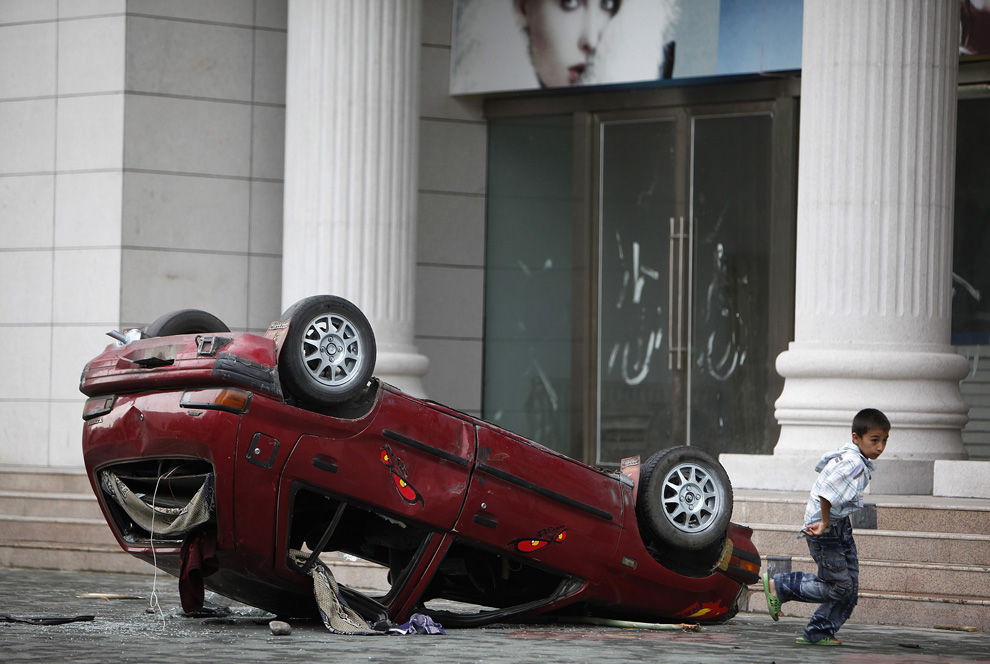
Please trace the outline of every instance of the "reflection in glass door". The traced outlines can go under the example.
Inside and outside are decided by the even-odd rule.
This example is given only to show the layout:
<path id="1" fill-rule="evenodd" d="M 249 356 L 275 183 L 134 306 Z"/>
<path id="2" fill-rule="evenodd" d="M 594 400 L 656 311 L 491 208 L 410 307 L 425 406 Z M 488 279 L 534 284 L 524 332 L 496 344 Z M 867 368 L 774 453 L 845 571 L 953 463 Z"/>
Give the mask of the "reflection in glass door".
<path id="1" fill-rule="evenodd" d="M 656 446 L 654 441 L 671 439 L 678 411 L 675 407 L 678 375 L 668 363 L 667 350 L 670 346 L 669 293 L 672 264 L 668 248 L 670 233 L 668 220 L 679 215 L 675 204 L 674 165 L 677 123 L 674 119 L 609 122 L 601 124 L 599 338 L 598 394 L 599 402 L 599 443 L 597 464 L 613 463 Z"/>
<path id="2" fill-rule="evenodd" d="M 670 118 L 600 123 L 598 418 L 598 464 L 617 464 L 623 457 L 648 454 L 671 445 L 692 444 L 715 454 L 723 452 L 762 451 L 766 445 L 769 357 L 768 347 L 771 178 L 771 116 L 767 113 L 696 117 L 683 113 Z"/>

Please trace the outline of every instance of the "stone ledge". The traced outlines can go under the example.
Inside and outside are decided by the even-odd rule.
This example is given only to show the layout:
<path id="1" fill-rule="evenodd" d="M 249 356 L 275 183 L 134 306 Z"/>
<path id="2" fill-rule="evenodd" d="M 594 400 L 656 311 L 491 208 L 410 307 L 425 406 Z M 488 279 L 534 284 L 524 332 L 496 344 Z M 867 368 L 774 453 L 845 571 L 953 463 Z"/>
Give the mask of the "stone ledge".
<path id="1" fill-rule="evenodd" d="M 809 491 L 818 475 L 813 469 L 822 455 L 767 455 L 721 454 L 719 460 L 729 475 L 733 488 L 784 491 Z M 879 459 L 868 493 L 899 495 L 933 495 L 934 464 L 942 461 L 925 460 Z M 975 492 L 978 488 L 967 481 L 959 483 L 964 491 Z M 974 497 L 983 497 L 972 493 L 968 493 Z M 959 497 L 963 494 L 950 494 Z M 985 483 L 982 488 L 988 490 Z"/>
<path id="2" fill-rule="evenodd" d="M 990 498 L 990 461 L 976 461 L 938 460 L 934 463 L 933 496 L 955 497 Z"/>

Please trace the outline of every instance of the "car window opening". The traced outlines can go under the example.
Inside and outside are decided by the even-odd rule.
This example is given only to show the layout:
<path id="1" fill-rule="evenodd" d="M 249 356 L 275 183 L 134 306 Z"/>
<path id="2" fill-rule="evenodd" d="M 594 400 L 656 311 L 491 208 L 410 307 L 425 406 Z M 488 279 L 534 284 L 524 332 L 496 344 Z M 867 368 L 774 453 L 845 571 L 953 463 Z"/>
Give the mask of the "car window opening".
<path id="1" fill-rule="evenodd" d="M 180 544 L 183 536 L 195 528 L 215 518 L 215 496 L 213 468 L 203 460 L 177 459 L 159 459 L 119 464 L 101 470 L 99 477 L 104 494 L 108 497 L 107 503 L 125 540 L 132 543 L 173 541 Z"/>

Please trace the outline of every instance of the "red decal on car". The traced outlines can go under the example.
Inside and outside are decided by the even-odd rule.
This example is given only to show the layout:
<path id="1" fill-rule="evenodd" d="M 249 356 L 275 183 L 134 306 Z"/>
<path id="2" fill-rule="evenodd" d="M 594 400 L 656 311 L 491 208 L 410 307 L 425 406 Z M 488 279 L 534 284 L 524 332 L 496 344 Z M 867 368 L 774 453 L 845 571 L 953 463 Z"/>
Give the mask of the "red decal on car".
<path id="1" fill-rule="evenodd" d="M 410 504 L 420 503 L 425 506 L 425 502 L 419 492 L 408 482 L 406 469 L 404 464 L 399 457 L 395 456 L 387 444 L 381 450 L 380 458 L 383 464 L 389 468 L 394 485 L 398 493 L 403 500 Z"/>
<path id="2" fill-rule="evenodd" d="M 719 603 L 707 603 L 697 602 L 675 615 L 678 617 L 691 618 L 703 618 L 710 619 L 727 612 L 728 608 Z"/>
<path id="3" fill-rule="evenodd" d="M 509 546 L 523 553 L 531 553 L 544 548 L 552 544 L 561 543 L 566 539 L 567 531 L 565 527 L 558 526 L 541 530 L 536 538 L 527 539 L 522 538 L 509 542 Z"/>

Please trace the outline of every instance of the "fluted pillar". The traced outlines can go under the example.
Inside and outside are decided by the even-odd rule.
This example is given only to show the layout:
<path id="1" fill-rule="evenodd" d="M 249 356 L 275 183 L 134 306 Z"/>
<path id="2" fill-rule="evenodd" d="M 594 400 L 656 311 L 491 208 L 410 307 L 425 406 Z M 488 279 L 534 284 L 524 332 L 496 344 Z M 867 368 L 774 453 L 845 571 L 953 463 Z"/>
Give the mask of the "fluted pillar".
<path id="1" fill-rule="evenodd" d="M 429 365 L 413 344 L 413 330 L 418 151 L 420 7 L 419 0 L 290 0 L 288 21 L 285 180 L 282 301 L 284 307 L 310 294 L 327 293 L 343 296 L 361 307 L 374 327 L 378 346 L 377 376 L 413 394 L 423 395 L 421 380 Z"/>
<path id="2" fill-rule="evenodd" d="M 795 338 L 775 364 L 786 382 L 775 409 L 782 430 L 772 458 L 747 459 L 745 455 L 722 455 L 735 485 L 755 488 L 806 489 L 814 477 L 812 466 L 819 455 L 849 440 L 852 416 L 863 407 L 884 410 L 892 422 L 891 441 L 880 462 L 885 493 L 930 493 L 934 460 L 966 458 L 960 434 L 967 421 L 967 408 L 958 387 L 969 366 L 951 347 L 952 219 L 958 50 L 958 3 L 950 0 L 805 0 L 804 7 L 796 268 Z"/>
<path id="3" fill-rule="evenodd" d="M 805 4 L 798 208 L 795 340 L 776 362 L 786 384 L 775 408 L 782 432 L 774 454 L 811 451 L 817 453 L 847 439 L 852 414 L 866 406 L 882 409 L 895 429 L 885 459 L 965 459 L 960 431 L 967 421 L 967 408 L 958 387 L 969 366 L 950 346 L 952 235 L 958 35 L 958 2 L 922 0 L 808 0 Z"/>

